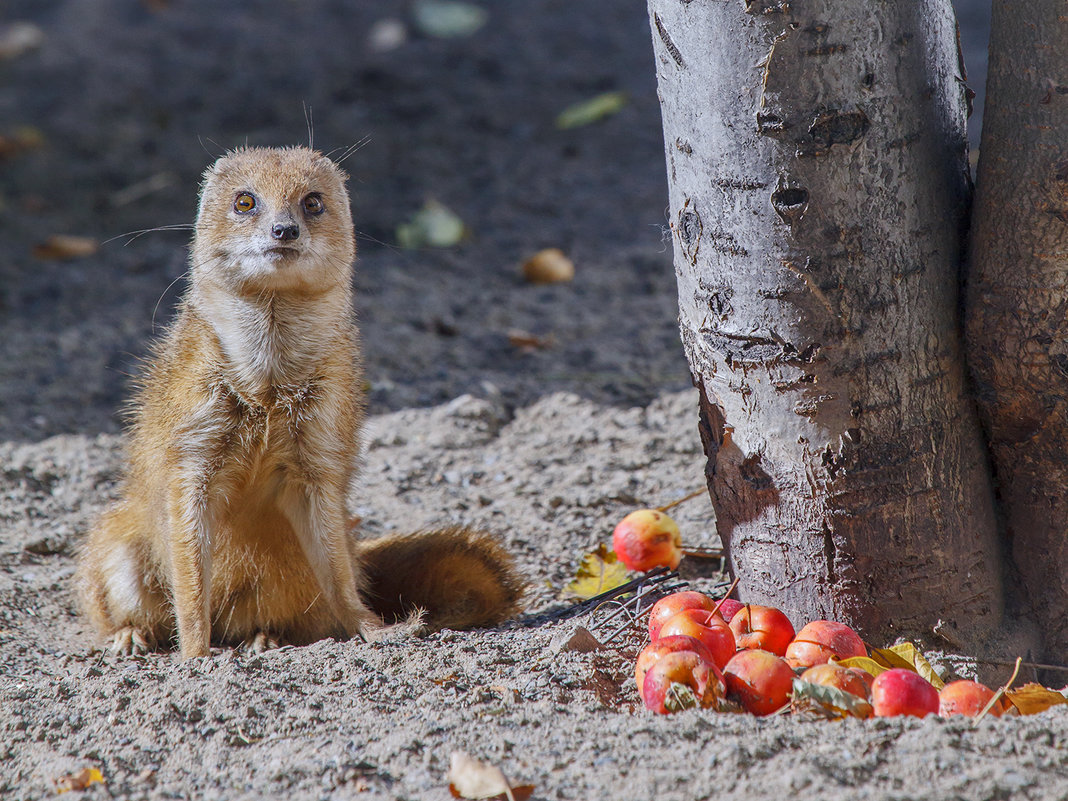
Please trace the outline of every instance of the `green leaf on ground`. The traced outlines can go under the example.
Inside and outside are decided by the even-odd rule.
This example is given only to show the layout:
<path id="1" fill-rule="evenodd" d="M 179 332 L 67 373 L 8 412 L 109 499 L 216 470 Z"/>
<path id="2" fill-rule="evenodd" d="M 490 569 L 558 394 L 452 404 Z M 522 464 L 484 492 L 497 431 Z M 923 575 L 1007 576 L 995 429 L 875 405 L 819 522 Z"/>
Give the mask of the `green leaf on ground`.
<path id="1" fill-rule="evenodd" d="M 423 247 L 450 247 L 459 243 L 468 232 L 463 220 L 449 208 L 434 200 L 428 200 L 422 209 L 414 214 L 409 221 L 398 226 L 396 230 L 396 238 L 401 247 L 408 249 L 417 249 Z"/>
<path id="2" fill-rule="evenodd" d="M 563 130 L 589 125 L 600 120 L 617 113 L 626 106 L 628 101 L 626 93 L 617 91 L 604 93 L 570 106 L 558 115 L 555 122 L 557 128 Z"/>

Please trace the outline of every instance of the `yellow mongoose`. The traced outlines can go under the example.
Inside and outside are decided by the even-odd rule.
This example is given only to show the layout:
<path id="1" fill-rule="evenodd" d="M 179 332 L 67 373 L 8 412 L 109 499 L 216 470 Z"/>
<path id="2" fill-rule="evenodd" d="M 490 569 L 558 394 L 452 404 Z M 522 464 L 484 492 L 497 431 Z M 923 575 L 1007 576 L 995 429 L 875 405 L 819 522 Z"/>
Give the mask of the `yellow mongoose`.
<path id="1" fill-rule="evenodd" d="M 463 529 L 360 542 L 348 522 L 345 498 L 356 468 L 358 437 L 364 416 L 357 330 L 353 321 L 351 274 L 355 245 L 345 174 L 327 157 L 305 147 L 282 149 L 253 148 L 234 151 L 219 159 L 204 175 L 191 254 L 191 279 L 175 321 L 157 347 L 135 397 L 127 474 L 120 499 L 93 528 L 80 556 L 79 581 L 82 606 L 116 652 L 143 651 L 176 636 L 182 657 L 206 656 L 211 641 L 262 646 L 279 642 L 302 644 L 326 637 L 372 637 L 386 623 L 423 609 L 428 627 L 489 625 L 514 613 L 521 590 L 507 554 L 488 536 Z"/>

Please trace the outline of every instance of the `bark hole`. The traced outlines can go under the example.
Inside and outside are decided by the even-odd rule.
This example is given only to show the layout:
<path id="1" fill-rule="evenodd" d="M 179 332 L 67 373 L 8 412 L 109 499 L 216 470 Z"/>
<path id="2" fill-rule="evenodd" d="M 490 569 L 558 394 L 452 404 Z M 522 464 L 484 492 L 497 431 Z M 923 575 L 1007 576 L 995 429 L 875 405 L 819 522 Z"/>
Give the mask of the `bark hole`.
<path id="1" fill-rule="evenodd" d="M 814 361 L 821 348 L 821 343 L 811 343 L 799 352 L 793 344 L 787 342 L 782 344 L 782 362 L 793 365 L 809 364 Z"/>
<path id="2" fill-rule="evenodd" d="M 835 479 L 839 473 L 843 471 L 846 459 L 844 455 L 840 453 L 835 453 L 829 445 L 823 453 L 821 460 L 831 479 Z"/>
<path id="3" fill-rule="evenodd" d="M 827 567 L 827 572 L 828 582 L 833 586 L 836 582 L 836 572 L 835 568 L 836 552 L 837 551 L 831 531 L 826 521 L 823 524 L 824 550 L 824 556 Z"/>
<path id="4" fill-rule="evenodd" d="M 695 265 L 700 245 L 700 239 L 703 229 L 703 224 L 700 216 L 695 209 L 688 208 L 689 202 L 688 200 L 685 208 L 680 212 L 678 220 L 677 231 L 687 257 Z"/>
<path id="5" fill-rule="evenodd" d="M 824 146 L 829 147 L 835 144 L 849 144 L 863 137 L 870 127 L 870 121 L 863 111 L 858 110 L 851 112 L 828 111 L 820 114 L 815 118 L 809 129 L 809 133 L 815 141 Z"/>
<path id="6" fill-rule="evenodd" d="M 779 116 L 771 112 L 762 111 L 757 113 L 756 117 L 758 134 L 769 137 L 769 138 L 780 139 L 784 137 L 788 126 Z"/>
<path id="7" fill-rule="evenodd" d="M 1047 79 L 1047 91 L 1044 97 L 1038 102 L 1042 105 L 1048 105 L 1052 103 L 1054 94 L 1063 95 L 1068 95 L 1068 86 L 1054 84 L 1052 80 Z"/>
<path id="8" fill-rule="evenodd" d="M 780 187 L 772 193 L 771 202 L 773 207 L 780 218 L 786 223 L 792 225 L 800 220 L 807 208 L 809 196 L 808 190 L 800 187 Z"/>

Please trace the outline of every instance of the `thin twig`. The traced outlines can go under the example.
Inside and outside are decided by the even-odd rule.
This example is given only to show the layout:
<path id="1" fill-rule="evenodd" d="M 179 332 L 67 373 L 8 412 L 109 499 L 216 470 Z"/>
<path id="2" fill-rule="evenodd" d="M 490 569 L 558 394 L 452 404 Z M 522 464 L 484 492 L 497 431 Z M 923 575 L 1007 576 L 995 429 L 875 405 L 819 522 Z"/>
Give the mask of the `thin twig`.
<path id="1" fill-rule="evenodd" d="M 625 602 L 615 601 L 615 600 L 605 603 L 619 603 L 619 608 L 614 611 L 598 623 L 598 628 L 604 627 L 622 613 L 628 611 L 628 607 L 633 603 L 636 609 L 642 597 L 657 591 L 656 585 L 648 585 L 640 588 L 634 597 Z"/>
<path id="2" fill-rule="evenodd" d="M 702 487 L 677 500 L 662 506 L 657 507 L 657 511 L 666 512 L 675 507 L 689 500 L 707 492 L 707 488 Z"/>
<path id="3" fill-rule="evenodd" d="M 1009 688 L 1015 680 L 1019 672 L 1022 660 L 1023 659 L 1018 657 L 1015 663 L 1015 669 L 1006 684 L 1000 687 L 983 709 L 976 717 L 974 721 L 976 726 L 982 719 L 993 707 L 997 703 L 1002 699 Z"/>
<path id="4" fill-rule="evenodd" d="M 715 548 L 704 546 L 695 546 L 691 547 L 683 545 L 682 550 L 683 555 L 701 558 L 723 558 L 725 554 L 724 548 Z"/>
<path id="5" fill-rule="evenodd" d="M 712 611 L 712 615 L 717 614 L 724 601 L 728 599 L 731 594 L 736 588 L 741 578 L 735 578 L 723 597 L 718 602 Z"/>

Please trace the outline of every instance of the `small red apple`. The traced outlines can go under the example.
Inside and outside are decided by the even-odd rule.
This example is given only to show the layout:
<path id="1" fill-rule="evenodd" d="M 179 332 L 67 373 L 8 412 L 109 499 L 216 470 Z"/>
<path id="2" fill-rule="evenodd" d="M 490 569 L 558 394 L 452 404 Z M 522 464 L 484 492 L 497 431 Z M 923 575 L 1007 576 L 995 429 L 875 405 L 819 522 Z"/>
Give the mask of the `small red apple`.
<path id="1" fill-rule="evenodd" d="M 650 637 L 653 641 L 657 638 L 661 627 L 667 620 L 685 609 L 695 608 L 710 611 L 716 606 L 716 601 L 705 594 L 695 591 L 679 591 L 666 596 L 656 601 L 651 610 L 648 624 Z"/>
<path id="2" fill-rule="evenodd" d="M 939 712 L 939 693 L 929 682 L 918 674 L 903 668 L 895 668 L 884 672 L 875 678 L 872 687 L 872 703 L 875 715 L 880 717 L 901 716 L 911 716 L 922 717 Z"/>
<path id="3" fill-rule="evenodd" d="M 800 678 L 807 682 L 835 688 L 854 695 L 865 700 L 869 700 L 869 684 L 862 676 L 863 671 L 848 668 L 836 663 L 825 663 L 808 668 L 802 673 Z"/>
<path id="4" fill-rule="evenodd" d="M 712 655 L 714 664 L 719 668 L 723 668 L 736 651 L 735 638 L 729 626 L 717 615 L 703 609 L 685 609 L 666 621 L 659 631 L 660 637 L 675 635 L 687 635 L 699 640 L 706 646 Z"/>
<path id="5" fill-rule="evenodd" d="M 793 667 L 807 667 L 828 662 L 832 658 L 845 659 L 857 656 L 866 656 L 867 652 L 863 642 L 857 633 L 847 625 L 832 621 L 818 620 L 806 624 L 786 649 L 785 657 Z"/>
<path id="6" fill-rule="evenodd" d="M 769 651 L 779 656 L 784 656 L 788 647 L 795 635 L 794 628 L 785 614 L 777 608 L 750 604 L 746 604 L 733 615 L 729 625 L 735 636 L 737 647 L 741 649 L 760 649 Z"/>
<path id="7" fill-rule="evenodd" d="M 679 651 L 666 654 L 652 664 L 645 676 L 641 694 L 646 707 L 664 715 L 691 706 L 711 707 L 723 696 L 724 687 L 719 670 L 691 651 Z"/>
<path id="8" fill-rule="evenodd" d="M 954 715 L 976 716 L 983 710 L 994 696 L 995 692 L 981 683 L 968 680 L 959 680 L 947 684 L 939 693 L 939 703 L 938 714 L 943 717 Z M 991 707 L 989 714 L 995 716 L 1001 716 L 1006 709 L 1006 702 L 1003 697 Z"/>
<path id="9" fill-rule="evenodd" d="M 788 703 L 791 695 L 794 672 L 783 658 L 764 650 L 739 650 L 727 664 L 723 672 L 729 698 L 738 702 L 750 713 L 761 716 L 771 714 Z"/>
<path id="10" fill-rule="evenodd" d="M 662 565 L 674 570 L 682 559 L 681 535 L 677 525 L 667 514 L 654 509 L 643 509 L 628 514 L 616 527 L 613 533 L 613 550 L 628 569 L 638 571 L 647 571 Z"/>
<path id="11" fill-rule="evenodd" d="M 733 617 L 739 610 L 746 605 L 734 599 L 727 598 L 717 603 L 719 604 L 718 614 L 729 624 Z"/>
<path id="12" fill-rule="evenodd" d="M 681 651 L 690 651 L 695 653 L 710 664 L 715 664 L 712 654 L 704 644 L 693 637 L 681 635 L 674 635 L 659 638 L 646 646 L 637 657 L 635 668 L 635 680 L 640 693 L 642 689 L 645 675 L 650 667 L 663 656 L 669 653 Z"/>

